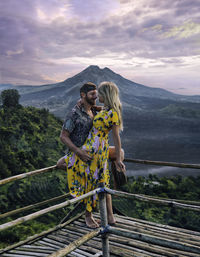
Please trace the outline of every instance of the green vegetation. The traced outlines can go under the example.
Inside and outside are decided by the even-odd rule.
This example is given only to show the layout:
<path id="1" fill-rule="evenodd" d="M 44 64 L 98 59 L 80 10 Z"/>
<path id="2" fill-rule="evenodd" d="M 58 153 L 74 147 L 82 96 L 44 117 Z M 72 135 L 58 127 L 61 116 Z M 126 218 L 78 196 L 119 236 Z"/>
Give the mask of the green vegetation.
<path id="1" fill-rule="evenodd" d="M 18 102 L 20 96 L 16 90 L 4 90 L 1 95 L 2 105 L 0 108 L 0 165 L 1 169 L 0 175 L 0 179 L 45 167 L 55 165 L 58 159 L 63 155 L 65 147 L 60 141 L 59 136 L 62 125 L 62 121 L 51 114 L 45 109 L 37 109 L 33 107 L 22 107 Z M 46 173 L 10 183 L 0 187 L 0 213 L 3 213 L 58 196 L 66 192 L 66 172 L 58 170 Z M 40 232 L 58 224 L 65 215 L 67 210 L 62 209 L 43 216 L 37 219 L 4 231 L 0 233 L 1 241 L 0 248 L 26 238 L 26 237 Z M 7 218 L 0 220 L 1 224 L 39 210 L 35 209 Z M 50 206 L 46 204 L 43 208 Z M 54 204 L 59 203 L 59 201 L 52 203 Z"/>
<path id="2" fill-rule="evenodd" d="M 46 109 L 37 109 L 33 107 L 23 107 L 15 102 L 15 105 L 10 105 L 3 101 L 4 105 L 0 109 L 0 157 L 1 155 L 0 163 L 1 169 L 0 178 L 2 179 L 6 177 L 33 170 L 39 168 L 50 166 L 55 164 L 58 159 L 63 155 L 64 147 L 59 138 L 62 123 L 63 122 L 54 116 Z M 10 99 L 5 93 L 10 90 L 4 90 L 1 95 L 2 98 Z M 14 96 L 12 91 L 10 97 Z M 7 96 L 3 98 L 2 95 Z"/>
<path id="3" fill-rule="evenodd" d="M 180 106 L 176 104 L 169 104 L 169 105 L 161 109 L 160 110 L 161 113 L 164 114 L 176 116 L 187 118 L 199 118 L 200 116 L 200 111 L 197 109 L 196 111 L 195 109 L 183 106 Z"/>
<path id="4" fill-rule="evenodd" d="M 59 136 L 62 124 L 62 121 L 50 114 L 48 110 L 44 109 L 37 109 L 33 107 L 23 107 L 18 103 L 19 97 L 18 93 L 7 90 L 1 94 L 2 104 L 0 111 L 0 179 L 37 169 L 54 165 L 59 158 L 63 155 L 64 147 L 60 141 Z M 0 213 L 4 213 L 64 194 L 67 190 L 66 176 L 66 172 L 59 170 L 42 174 L 4 185 L 0 187 Z M 199 213 L 186 210 L 177 209 L 155 204 L 139 201 L 132 201 L 117 197 L 113 197 L 114 206 L 121 212 L 132 217 L 149 220 L 154 222 L 172 225 L 200 231 L 200 218 Z M 196 178 L 192 177 L 183 177 L 159 178 L 155 176 L 149 176 L 148 180 L 142 177 L 137 178 L 129 178 L 128 184 L 123 187 L 123 190 L 131 193 L 144 194 L 160 197 L 193 200 L 199 201 L 200 197 L 200 177 Z M 24 239 L 28 236 L 38 233 L 58 224 L 69 211 L 71 207 L 46 214 L 36 219 L 6 230 L 0 233 L 1 242 L 0 248 Z M 11 217 L 0 220 L 2 224 L 49 206 L 50 204 L 21 213 Z M 14 98 L 16 99 L 10 105 L 8 99 Z M 60 203 L 58 201 L 51 204 Z"/>

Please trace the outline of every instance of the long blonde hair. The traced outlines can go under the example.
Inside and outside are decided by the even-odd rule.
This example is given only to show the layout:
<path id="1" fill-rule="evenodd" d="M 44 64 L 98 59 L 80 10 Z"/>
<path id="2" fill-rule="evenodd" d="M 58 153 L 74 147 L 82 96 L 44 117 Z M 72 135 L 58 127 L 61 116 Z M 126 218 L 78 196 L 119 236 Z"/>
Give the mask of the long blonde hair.
<path id="1" fill-rule="evenodd" d="M 122 110 L 122 105 L 119 98 L 119 90 L 115 83 L 106 81 L 101 83 L 100 84 L 98 87 L 98 94 L 103 97 L 104 101 L 104 105 L 109 108 L 113 108 L 117 113 L 119 118 L 119 124 L 120 130 L 123 130 Z"/>

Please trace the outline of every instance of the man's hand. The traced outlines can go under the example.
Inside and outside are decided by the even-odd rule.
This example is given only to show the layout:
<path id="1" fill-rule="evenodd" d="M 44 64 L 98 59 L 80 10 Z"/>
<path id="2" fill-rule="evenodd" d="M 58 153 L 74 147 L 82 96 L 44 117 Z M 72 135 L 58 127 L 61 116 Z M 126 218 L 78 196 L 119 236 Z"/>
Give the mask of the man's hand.
<path id="1" fill-rule="evenodd" d="M 79 156 L 80 159 L 85 162 L 92 160 L 92 157 L 87 153 L 90 151 L 78 149 L 76 152 L 76 155 Z"/>

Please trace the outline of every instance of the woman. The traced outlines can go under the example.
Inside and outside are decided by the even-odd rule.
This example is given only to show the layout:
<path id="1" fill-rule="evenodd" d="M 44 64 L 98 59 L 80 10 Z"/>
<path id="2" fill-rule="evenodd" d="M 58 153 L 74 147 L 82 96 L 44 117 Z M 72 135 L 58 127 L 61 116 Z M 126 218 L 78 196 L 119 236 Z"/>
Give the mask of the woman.
<path id="1" fill-rule="evenodd" d="M 74 153 L 68 154 L 65 159 L 67 165 L 68 179 L 68 186 L 72 196 L 77 197 L 97 188 L 99 183 L 104 182 L 107 187 L 109 187 L 108 152 L 109 145 L 108 142 L 108 134 L 110 130 L 112 130 L 114 143 L 116 151 L 116 168 L 120 170 L 125 170 L 125 166 L 122 161 L 121 150 L 121 143 L 119 133 L 123 128 L 121 105 L 119 97 L 119 91 L 116 85 L 111 82 L 102 82 L 98 88 L 99 101 L 104 104 L 104 108 L 94 117 L 93 126 L 82 148 L 89 151 L 90 155 L 92 156 L 92 160 L 88 162 L 84 162 Z M 99 226 L 92 216 L 92 211 L 96 206 L 99 197 L 95 195 L 84 200 L 86 207 L 86 213 L 85 218 L 87 226 L 90 227 L 95 228 Z M 112 203 L 111 196 L 107 194 L 106 196 L 108 219 L 108 223 L 112 225 L 115 221 L 112 209 Z"/>

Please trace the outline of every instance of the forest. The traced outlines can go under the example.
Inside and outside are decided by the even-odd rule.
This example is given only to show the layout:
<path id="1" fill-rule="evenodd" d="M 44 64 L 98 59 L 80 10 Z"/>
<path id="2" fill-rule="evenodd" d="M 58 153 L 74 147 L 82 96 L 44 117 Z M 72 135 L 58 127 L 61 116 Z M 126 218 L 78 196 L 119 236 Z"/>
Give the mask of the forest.
<path id="1" fill-rule="evenodd" d="M 20 96 L 17 90 L 6 90 L 1 93 L 0 122 L 0 179 L 12 176 L 48 166 L 55 165 L 57 160 L 64 154 L 65 147 L 60 141 L 59 137 L 62 125 L 62 121 L 53 115 L 46 109 L 38 109 L 34 107 L 24 107 L 18 103 Z M 68 192 L 67 185 L 66 172 L 61 170 L 55 169 L 55 170 L 36 176 L 9 183 L 0 187 L 0 214 L 61 195 Z M 122 214 L 159 223 L 200 231 L 200 216 L 197 212 L 173 208 L 140 201 L 132 201 L 117 197 L 113 197 L 114 211 Z M 160 178 L 151 174 L 148 178 L 140 177 L 137 178 L 133 177 L 128 178 L 128 182 L 121 190 L 132 193 L 151 195 L 158 197 L 199 201 L 200 197 L 200 177 L 185 177 L 177 176 Z M 72 207 L 58 210 L 42 216 L 36 219 L 6 230 L 0 233 L 0 249 L 9 245 L 24 239 L 29 236 L 38 233 L 56 225 L 68 214 Z M 38 207 L 29 211 L 23 212 L 0 220 L 1 224 L 23 216 L 38 210 Z M 61 202 L 59 201 L 52 203 L 55 204 Z M 50 206 L 48 203 L 45 207 Z"/>

